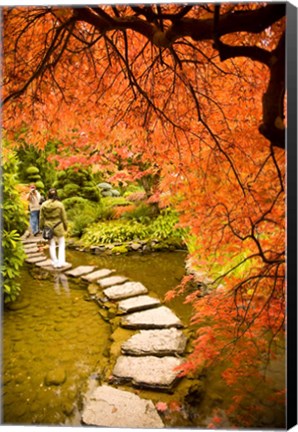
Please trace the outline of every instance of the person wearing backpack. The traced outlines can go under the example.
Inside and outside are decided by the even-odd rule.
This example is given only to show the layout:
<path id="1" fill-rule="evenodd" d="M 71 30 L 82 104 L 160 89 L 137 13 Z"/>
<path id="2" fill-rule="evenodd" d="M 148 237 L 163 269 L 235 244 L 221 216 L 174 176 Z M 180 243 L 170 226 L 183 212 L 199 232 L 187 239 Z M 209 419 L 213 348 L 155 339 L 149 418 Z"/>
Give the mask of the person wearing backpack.
<path id="1" fill-rule="evenodd" d="M 51 261 L 54 268 L 62 268 L 67 264 L 65 260 L 65 237 L 67 230 L 67 218 L 65 209 L 63 203 L 59 200 L 56 188 L 51 188 L 48 193 L 48 199 L 41 205 L 40 212 L 40 229 L 42 230 L 46 227 L 52 228 L 53 232 L 53 237 L 49 241 L 49 249 Z M 58 255 L 57 257 L 56 248 L 58 244 Z"/>

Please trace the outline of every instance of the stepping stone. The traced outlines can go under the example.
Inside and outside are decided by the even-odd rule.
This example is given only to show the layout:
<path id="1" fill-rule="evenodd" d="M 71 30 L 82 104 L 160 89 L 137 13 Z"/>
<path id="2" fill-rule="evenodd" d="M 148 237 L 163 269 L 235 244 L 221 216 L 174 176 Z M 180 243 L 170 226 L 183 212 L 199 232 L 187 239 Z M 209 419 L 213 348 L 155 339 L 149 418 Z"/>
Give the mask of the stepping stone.
<path id="1" fill-rule="evenodd" d="M 72 268 L 72 264 L 71 263 L 67 263 L 64 267 L 60 268 L 56 268 L 51 265 L 43 266 L 42 269 L 47 271 L 58 272 L 64 272 L 66 270 L 70 270 L 68 269 Z M 67 277 L 66 274 L 65 276 Z"/>
<path id="2" fill-rule="evenodd" d="M 122 353 L 128 355 L 140 356 L 147 355 L 163 356 L 172 355 L 181 355 L 185 350 L 187 339 L 181 330 L 177 330 L 176 328 L 169 328 L 171 329 L 155 330 L 142 330 L 138 333 L 132 336 L 132 337 L 122 344 L 121 349 Z"/>
<path id="3" fill-rule="evenodd" d="M 121 326 L 125 328 L 134 329 L 151 329 L 166 328 L 175 327 L 179 328 L 183 327 L 183 326 L 179 318 L 168 308 L 164 306 L 156 308 L 130 314 L 126 316 L 121 319 Z"/>
<path id="4" fill-rule="evenodd" d="M 24 252 L 27 254 L 32 253 L 40 251 L 39 250 L 37 246 L 33 246 L 35 247 L 25 248 L 24 247 Z"/>
<path id="5" fill-rule="evenodd" d="M 44 253 L 41 251 L 37 251 L 39 252 L 28 253 L 26 254 L 28 258 L 40 256 L 44 256 Z"/>
<path id="6" fill-rule="evenodd" d="M 82 414 L 82 422 L 87 425 L 94 426 L 118 428 L 144 428 L 146 429 L 163 428 L 164 425 L 152 401 L 141 398 L 133 393 L 113 388 L 109 386 L 104 385 L 96 388 L 86 401 Z"/>
<path id="7" fill-rule="evenodd" d="M 47 259 L 47 260 L 40 262 L 36 263 L 36 266 L 40 267 L 48 271 L 64 271 L 70 269 L 72 266 L 72 264 L 68 263 L 63 267 L 59 269 L 53 267 L 51 259 Z"/>
<path id="8" fill-rule="evenodd" d="M 26 263 L 31 263 L 33 264 L 47 260 L 47 257 L 44 255 L 39 255 L 41 256 L 31 257 L 30 257 L 26 259 L 25 260 Z"/>
<path id="9" fill-rule="evenodd" d="M 79 266 L 72 270 L 66 272 L 67 275 L 70 276 L 75 277 L 79 277 L 85 274 L 90 273 L 97 267 L 95 266 Z"/>
<path id="10" fill-rule="evenodd" d="M 28 243 L 23 243 L 24 250 L 25 249 L 29 249 L 37 246 L 37 242 L 35 240 L 34 242 Z"/>
<path id="11" fill-rule="evenodd" d="M 48 266 L 53 267 L 52 264 L 52 263 L 51 259 L 47 259 L 46 261 L 41 261 L 43 262 L 36 263 L 36 266 L 40 267 L 44 267 Z"/>
<path id="12" fill-rule="evenodd" d="M 107 277 L 108 276 L 113 272 L 116 270 L 102 269 L 101 269 L 86 275 L 82 276 L 82 279 L 88 282 L 93 282 L 101 278 Z"/>
<path id="13" fill-rule="evenodd" d="M 104 278 L 97 281 L 98 284 L 103 288 L 111 287 L 111 286 L 115 285 L 122 284 L 128 280 L 128 278 L 123 276 L 111 276 L 113 277 Z"/>
<path id="14" fill-rule="evenodd" d="M 28 245 L 34 243 L 36 244 L 39 240 L 40 239 L 35 237 L 33 238 L 22 239 L 22 243 L 25 245 Z"/>
<path id="15" fill-rule="evenodd" d="M 120 356 L 117 361 L 113 371 L 113 376 L 121 382 L 131 382 L 133 386 L 141 387 L 145 387 L 158 390 L 170 390 L 173 386 L 178 378 L 179 370 L 173 370 L 179 367 L 185 360 L 170 356 L 161 357 L 149 356 L 142 357 L 124 356 Z"/>
<path id="16" fill-rule="evenodd" d="M 131 313 L 137 311 L 148 309 L 160 305 L 160 301 L 158 299 L 145 295 L 141 295 L 139 296 L 130 298 L 120 301 L 118 305 L 119 310 L 125 313 Z"/>
<path id="17" fill-rule="evenodd" d="M 121 285 L 117 286 L 112 286 L 104 290 L 103 292 L 108 299 L 113 300 L 119 300 L 124 299 L 135 296 L 138 296 L 142 294 L 147 294 L 148 290 L 147 289 L 144 285 L 139 282 L 126 282 Z"/>

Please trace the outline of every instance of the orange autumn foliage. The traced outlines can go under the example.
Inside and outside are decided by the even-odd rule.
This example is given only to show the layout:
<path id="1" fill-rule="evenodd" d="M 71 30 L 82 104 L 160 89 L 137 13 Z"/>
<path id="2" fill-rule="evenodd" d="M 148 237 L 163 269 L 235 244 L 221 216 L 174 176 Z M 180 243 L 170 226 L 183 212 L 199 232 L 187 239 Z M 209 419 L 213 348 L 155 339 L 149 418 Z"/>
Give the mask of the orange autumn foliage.
<path id="1" fill-rule="evenodd" d="M 198 274 L 211 281 L 212 292 L 201 298 L 196 290 L 185 298 L 193 305 L 192 325 L 197 329 L 192 352 L 183 368 L 184 374 L 210 365 L 224 357 L 228 358 L 232 366 L 223 372 L 223 378 L 239 393 L 234 404 L 240 404 L 243 398 L 243 381 L 252 375 L 261 379 L 263 359 L 274 354 L 274 342 L 285 330 L 285 179 L 284 44 L 285 16 L 284 4 L 249 3 L 245 4 L 200 5 L 122 6 L 83 7 L 79 8 L 29 7 L 4 8 L 4 55 L 3 118 L 4 136 L 13 141 L 24 139 L 40 148 L 51 138 L 60 139 L 59 151 L 53 157 L 64 168 L 77 162 L 98 167 L 120 181 L 137 180 L 150 176 L 156 178 L 151 199 L 176 208 L 180 216 L 180 225 L 188 228 L 191 247 L 189 261 Z M 182 284 L 166 298 L 187 293 L 186 285 Z"/>

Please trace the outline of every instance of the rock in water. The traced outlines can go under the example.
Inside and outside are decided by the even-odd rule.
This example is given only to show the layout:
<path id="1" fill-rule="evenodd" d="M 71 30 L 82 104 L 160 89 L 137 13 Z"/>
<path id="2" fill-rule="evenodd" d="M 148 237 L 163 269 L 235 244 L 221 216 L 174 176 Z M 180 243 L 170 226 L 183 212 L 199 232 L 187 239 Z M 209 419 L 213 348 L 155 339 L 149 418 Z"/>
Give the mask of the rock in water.
<path id="1" fill-rule="evenodd" d="M 153 356 L 138 357 L 130 356 L 120 356 L 117 361 L 113 371 L 113 376 L 121 382 L 127 382 L 131 381 L 133 385 L 140 387 L 165 390 L 171 390 L 177 379 L 180 370 L 176 370 L 185 360 L 170 356 L 161 357 L 161 358 Z"/>
<path id="2" fill-rule="evenodd" d="M 121 347 L 121 350 L 124 354 L 140 356 L 147 355 L 163 356 L 168 355 L 181 355 L 185 350 L 187 339 L 181 330 L 177 330 L 176 328 L 169 328 L 171 329 L 151 330 L 142 330 L 123 343 Z"/>
<path id="3" fill-rule="evenodd" d="M 142 294 L 146 294 L 148 291 L 147 289 L 142 283 L 138 282 L 134 282 L 130 281 L 132 282 L 126 282 L 121 285 L 119 285 L 111 286 L 103 291 L 106 297 L 107 297 L 111 300 L 118 300 L 125 299 L 130 297 L 137 296 Z"/>
<path id="4" fill-rule="evenodd" d="M 121 326 L 125 328 L 138 329 L 143 329 L 166 328 L 175 327 L 179 328 L 184 327 L 183 326 L 179 318 L 168 308 L 164 306 L 139 312 L 133 313 L 124 317 L 121 321 Z"/>
<path id="5" fill-rule="evenodd" d="M 66 380 L 66 373 L 64 369 L 62 368 L 58 368 L 56 369 L 51 371 L 47 373 L 47 374 L 44 381 L 47 386 L 55 385 L 57 386 L 63 384 Z"/>
<path id="6" fill-rule="evenodd" d="M 100 387 L 97 387 L 87 400 L 82 415 L 82 420 L 84 424 L 89 425 L 105 427 L 126 428 L 163 428 L 164 426 L 152 401 L 143 399 L 132 393 L 110 387 L 104 385 Z"/>

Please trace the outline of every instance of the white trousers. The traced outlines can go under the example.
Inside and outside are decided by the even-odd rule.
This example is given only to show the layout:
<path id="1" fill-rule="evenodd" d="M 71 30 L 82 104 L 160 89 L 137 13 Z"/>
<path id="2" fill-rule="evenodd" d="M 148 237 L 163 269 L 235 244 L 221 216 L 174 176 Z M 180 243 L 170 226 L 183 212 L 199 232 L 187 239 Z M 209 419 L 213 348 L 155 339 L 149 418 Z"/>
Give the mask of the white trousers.
<path id="1" fill-rule="evenodd" d="M 49 245 L 50 258 L 54 267 L 61 267 L 66 265 L 65 258 L 65 239 L 64 237 L 60 237 L 56 238 L 55 237 L 50 240 Z M 56 247 L 57 246 L 58 246 L 58 259 L 57 256 L 56 251 Z M 56 239 L 57 241 L 57 245 L 56 245 Z"/>

